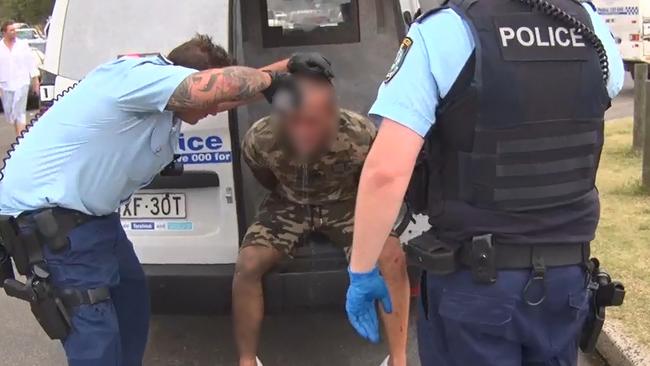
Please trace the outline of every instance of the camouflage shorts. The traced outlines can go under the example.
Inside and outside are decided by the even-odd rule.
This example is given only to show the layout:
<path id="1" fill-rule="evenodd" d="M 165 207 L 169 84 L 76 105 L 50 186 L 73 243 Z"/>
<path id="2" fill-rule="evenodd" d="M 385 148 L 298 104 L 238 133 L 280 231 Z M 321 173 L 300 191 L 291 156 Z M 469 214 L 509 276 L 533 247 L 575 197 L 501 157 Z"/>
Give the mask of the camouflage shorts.
<path id="1" fill-rule="evenodd" d="M 345 251 L 346 255 L 349 255 L 353 233 L 355 200 L 342 201 L 318 206 L 311 206 L 299 205 L 270 195 L 262 204 L 259 212 L 255 221 L 248 229 L 242 244 L 242 248 L 249 246 L 263 246 L 277 249 L 290 257 L 296 246 L 302 244 L 303 239 L 312 232 L 318 232 L 326 235 L 333 244 Z M 394 232 L 392 236 L 398 236 Z"/>

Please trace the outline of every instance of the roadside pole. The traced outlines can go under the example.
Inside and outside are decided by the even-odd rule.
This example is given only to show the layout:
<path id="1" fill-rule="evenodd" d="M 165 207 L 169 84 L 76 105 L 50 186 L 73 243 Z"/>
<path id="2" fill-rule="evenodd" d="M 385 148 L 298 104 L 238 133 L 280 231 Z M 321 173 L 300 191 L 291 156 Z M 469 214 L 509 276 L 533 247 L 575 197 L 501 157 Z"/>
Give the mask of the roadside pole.
<path id="1" fill-rule="evenodd" d="M 650 80 L 646 80 L 644 83 L 645 95 L 645 112 L 643 124 L 644 124 L 643 145 L 642 184 L 644 188 L 650 190 L 650 91 Z"/>
<path id="2" fill-rule="evenodd" d="M 648 107 L 647 100 L 648 88 L 647 90 L 646 82 L 648 79 L 648 64 L 644 63 L 639 63 L 635 65 L 634 74 L 634 111 L 633 134 L 633 148 L 639 152 L 643 147 L 644 139 L 644 121 Z"/>

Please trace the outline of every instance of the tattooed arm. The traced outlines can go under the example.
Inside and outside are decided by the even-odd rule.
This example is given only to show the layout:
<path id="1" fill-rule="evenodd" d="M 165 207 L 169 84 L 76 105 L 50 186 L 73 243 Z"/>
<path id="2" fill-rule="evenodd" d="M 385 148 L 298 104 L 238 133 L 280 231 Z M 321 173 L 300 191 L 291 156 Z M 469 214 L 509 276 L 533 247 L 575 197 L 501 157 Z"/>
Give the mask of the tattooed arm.
<path id="1" fill-rule="evenodd" d="M 220 69 L 212 69 L 192 74 L 185 79 L 176 89 L 169 100 L 166 109 L 177 112 L 189 110 L 206 109 L 228 102 L 236 102 L 249 100 L 254 98 L 261 92 L 270 86 L 271 78 L 268 73 L 246 67 L 234 66 Z"/>
<path id="2" fill-rule="evenodd" d="M 260 100 L 262 99 L 262 95 L 258 94 L 252 98 L 245 100 L 232 101 L 221 103 L 219 105 L 218 112 L 222 112 L 225 111 Z M 261 71 L 267 71 L 286 72 L 289 59 L 286 59 L 266 66 L 259 69 Z"/>

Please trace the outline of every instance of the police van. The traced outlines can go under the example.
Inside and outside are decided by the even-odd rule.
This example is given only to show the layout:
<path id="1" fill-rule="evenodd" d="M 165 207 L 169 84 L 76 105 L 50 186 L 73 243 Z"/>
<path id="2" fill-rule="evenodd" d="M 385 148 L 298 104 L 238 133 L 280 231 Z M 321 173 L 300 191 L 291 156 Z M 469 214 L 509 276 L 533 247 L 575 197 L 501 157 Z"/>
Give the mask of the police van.
<path id="1" fill-rule="evenodd" d="M 44 103 L 51 103 L 99 64 L 123 55 L 165 54 L 198 32 L 207 34 L 224 47 L 243 65 L 261 67 L 300 51 L 319 51 L 332 61 L 337 76 L 336 83 L 342 106 L 365 114 L 369 110 L 379 84 L 384 78 L 406 29 L 399 1 L 371 0 L 197 0 L 190 1 L 164 0 L 57 0 L 52 16 L 41 93 Z M 231 281 L 241 239 L 265 192 L 240 160 L 240 139 L 253 122 L 269 113 L 269 107 L 262 102 L 208 118 L 195 126 L 183 125 L 177 149 L 186 171 L 180 176 L 161 176 L 135 194 L 121 210 L 123 226 L 133 243 L 150 281 L 154 310 L 159 312 L 184 311 L 227 311 L 230 305 Z M 271 310 L 297 306 L 338 305 L 343 301 L 347 277 L 345 259 L 341 251 L 320 243 L 327 238 L 315 237 L 298 249 L 295 260 L 283 265 L 265 279 L 267 305 Z"/>
<path id="2" fill-rule="evenodd" d="M 634 72 L 634 64 L 643 62 L 650 63 L 650 1 L 646 0 L 594 0 L 594 4 L 597 6 L 599 14 L 601 14 L 609 26 L 615 38 L 624 61 L 626 71 Z"/>

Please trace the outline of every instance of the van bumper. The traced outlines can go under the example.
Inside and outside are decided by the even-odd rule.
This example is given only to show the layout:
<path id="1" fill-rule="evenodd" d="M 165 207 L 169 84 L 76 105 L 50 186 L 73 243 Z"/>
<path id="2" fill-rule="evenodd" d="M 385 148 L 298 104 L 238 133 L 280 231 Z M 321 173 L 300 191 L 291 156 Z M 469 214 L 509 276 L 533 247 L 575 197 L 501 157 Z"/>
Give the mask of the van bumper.
<path id="1" fill-rule="evenodd" d="M 235 264 L 209 265 L 168 265 L 148 264 L 143 267 L 148 280 L 153 312 L 161 314 L 226 314 L 230 312 L 231 304 L 231 290 Z M 334 266 L 321 264 L 302 267 L 298 272 L 285 269 L 267 274 L 264 279 L 265 306 L 268 313 L 291 311 L 298 308 L 342 308 L 345 298 L 345 293 L 348 282 L 346 267 L 338 265 Z"/>

